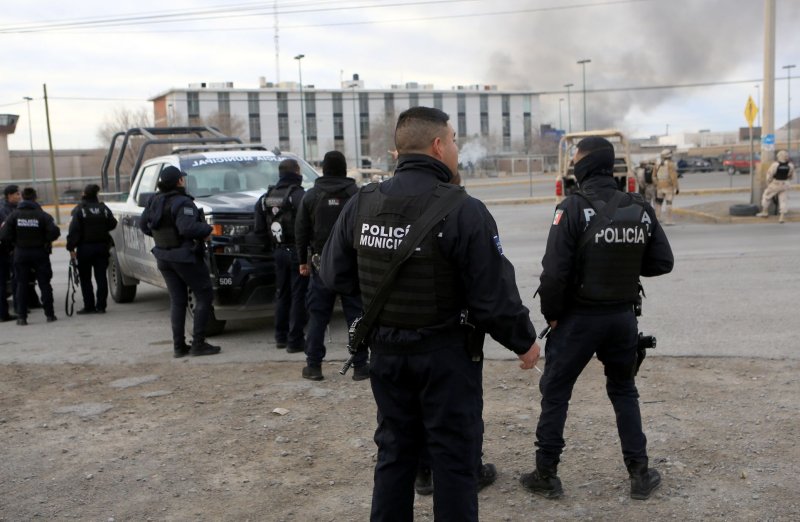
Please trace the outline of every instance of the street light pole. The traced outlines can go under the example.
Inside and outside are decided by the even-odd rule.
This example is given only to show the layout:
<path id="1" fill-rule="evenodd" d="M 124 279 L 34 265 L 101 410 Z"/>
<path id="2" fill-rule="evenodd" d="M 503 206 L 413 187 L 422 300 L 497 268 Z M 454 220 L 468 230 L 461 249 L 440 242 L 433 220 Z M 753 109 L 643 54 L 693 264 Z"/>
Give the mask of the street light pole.
<path id="1" fill-rule="evenodd" d="M 572 132 L 571 123 L 571 103 L 570 88 L 575 84 L 571 83 L 569 83 L 564 85 L 564 86 L 567 90 L 568 117 L 568 132 L 570 133 Z"/>
<path id="2" fill-rule="evenodd" d="M 303 151 L 303 159 L 306 160 L 306 136 L 305 121 L 306 117 L 304 105 L 303 85 L 302 80 L 302 74 L 301 61 L 304 57 L 304 54 L 299 54 L 293 58 L 298 61 L 298 65 L 299 79 L 300 88 L 301 120 L 302 147 Z"/>
<path id="3" fill-rule="evenodd" d="M 755 87 L 757 91 L 757 105 L 759 110 L 757 112 L 757 125 L 760 129 L 761 125 L 761 120 L 762 104 L 760 96 L 760 85 L 756 83 Z"/>
<path id="4" fill-rule="evenodd" d="M 576 62 L 582 66 L 583 86 L 583 118 L 584 122 L 583 129 L 585 131 L 588 129 L 587 124 L 587 118 L 586 95 L 586 76 L 585 72 L 587 63 L 591 63 L 591 59 L 583 59 Z"/>
<path id="5" fill-rule="evenodd" d="M 29 133 L 30 149 L 31 171 L 32 183 L 35 188 L 36 179 L 35 168 L 34 153 L 32 137 L 32 124 L 30 108 L 30 103 L 33 99 L 32 97 L 24 96 L 23 99 L 25 99 L 27 104 L 28 121 Z"/>
<path id="6" fill-rule="evenodd" d="M 791 158 L 791 86 L 791 69 L 795 68 L 795 64 L 792 64 L 781 67 L 787 70 L 787 153 Z"/>
<path id="7" fill-rule="evenodd" d="M 563 131 L 562 112 L 562 103 L 564 102 L 564 98 L 559 98 L 559 130 Z"/>

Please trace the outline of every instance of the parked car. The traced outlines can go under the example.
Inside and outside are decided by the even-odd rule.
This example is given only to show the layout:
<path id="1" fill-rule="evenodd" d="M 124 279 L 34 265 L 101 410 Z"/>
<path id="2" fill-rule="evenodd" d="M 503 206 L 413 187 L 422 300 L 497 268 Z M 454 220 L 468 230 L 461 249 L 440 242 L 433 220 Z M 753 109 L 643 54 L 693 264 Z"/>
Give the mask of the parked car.
<path id="1" fill-rule="evenodd" d="M 82 189 L 67 189 L 60 195 L 59 202 L 63 204 L 72 203 L 78 203 L 82 195 Z"/>
<path id="2" fill-rule="evenodd" d="M 711 162 L 703 158 L 689 157 L 679 159 L 676 166 L 679 175 L 690 172 L 710 172 L 713 170 Z"/>
<path id="3" fill-rule="evenodd" d="M 729 155 L 724 159 L 723 164 L 724 169 L 731 175 L 738 173 L 745 174 L 749 174 L 751 165 L 750 154 L 748 153 L 734 153 Z M 760 160 L 760 153 L 754 153 L 754 163 L 753 167 L 756 169 Z"/>

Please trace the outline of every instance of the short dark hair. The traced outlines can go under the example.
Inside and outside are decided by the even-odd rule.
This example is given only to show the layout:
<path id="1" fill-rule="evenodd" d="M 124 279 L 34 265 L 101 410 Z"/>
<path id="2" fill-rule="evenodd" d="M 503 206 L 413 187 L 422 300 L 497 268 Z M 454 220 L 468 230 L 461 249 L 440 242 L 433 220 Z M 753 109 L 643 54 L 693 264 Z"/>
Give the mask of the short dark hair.
<path id="1" fill-rule="evenodd" d="M 300 174 L 300 166 L 298 161 L 291 158 L 287 158 L 282 161 L 279 165 L 279 177 L 283 177 L 290 174 Z"/>
<path id="2" fill-rule="evenodd" d="M 92 200 L 96 200 L 100 191 L 100 187 L 96 184 L 89 184 L 84 187 L 83 193 L 86 199 Z"/>
<path id="3" fill-rule="evenodd" d="M 399 115 L 395 131 L 395 145 L 399 153 L 419 152 L 427 149 L 436 137 L 442 137 L 447 128 L 449 119 L 448 114 L 439 109 L 419 106 L 410 108 Z"/>
<path id="4" fill-rule="evenodd" d="M 9 195 L 15 194 L 19 192 L 19 186 L 15 184 L 8 184 L 4 189 L 4 195 L 7 199 Z"/>
<path id="5" fill-rule="evenodd" d="M 37 194 L 36 190 L 32 187 L 25 187 L 22 191 L 21 196 L 22 194 L 22 199 L 28 201 L 35 201 L 37 198 Z"/>

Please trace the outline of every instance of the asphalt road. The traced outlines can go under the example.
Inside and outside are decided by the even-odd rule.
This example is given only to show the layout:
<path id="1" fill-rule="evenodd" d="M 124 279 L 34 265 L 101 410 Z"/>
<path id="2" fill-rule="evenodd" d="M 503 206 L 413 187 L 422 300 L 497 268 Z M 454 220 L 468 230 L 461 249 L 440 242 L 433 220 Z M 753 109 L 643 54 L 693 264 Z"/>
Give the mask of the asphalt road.
<path id="1" fill-rule="evenodd" d="M 671 275 L 644 280 L 647 295 L 640 329 L 658 337 L 658 346 L 650 356 L 725 356 L 799 359 L 800 328 L 794 318 L 800 282 L 800 223 L 777 224 L 773 222 L 721 225 L 686 223 L 666 228 L 677 260 Z M 27 328 L 10 323 L 0 324 L 0 365 L 18 362 L 55 363 L 129 363 L 168 360 L 171 356 L 168 295 L 163 291 L 141 283 L 135 303 L 121 305 L 111 302 L 106 315 L 65 317 L 64 311 L 68 258 L 64 249 L 57 249 L 52 258 L 58 322 L 46 324 L 41 310 L 32 312 Z M 492 205 L 490 209 L 498 224 L 505 253 L 515 266 L 520 291 L 538 329 L 544 326 L 535 292 L 553 206 L 549 204 L 530 205 Z M 303 360 L 303 354 L 289 354 L 274 347 L 271 321 L 230 321 L 227 331 L 213 340 L 224 348 L 222 355 L 194 359 L 190 362 L 205 364 L 274 360 Z M 346 331 L 340 312 L 332 322 L 327 360 L 345 360 Z M 486 350 L 487 358 L 513 358 L 513 354 L 490 340 Z M 704 196 L 704 198 L 731 199 L 731 194 Z M 469 191 L 479 197 L 477 188 L 469 187 Z M 76 309 L 82 305 L 78 291 Z"/>

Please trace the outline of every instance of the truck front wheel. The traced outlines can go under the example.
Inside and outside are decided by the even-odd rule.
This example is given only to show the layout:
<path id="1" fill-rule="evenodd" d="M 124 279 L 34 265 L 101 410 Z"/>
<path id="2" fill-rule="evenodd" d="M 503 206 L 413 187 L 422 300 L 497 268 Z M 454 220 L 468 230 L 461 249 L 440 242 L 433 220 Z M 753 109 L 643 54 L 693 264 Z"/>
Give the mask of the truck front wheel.
<path id="1" fill-rule="evenodd" d="M 136 295 L 137 285 L 126 285 L 124 282 L 115 247 L 111 246 L 109 253 L 109 261 L 107 273 L 108 277 L 109 289 L 112 299 L 117 303 L 128 303 L 133 301 Z"/>
<path id="2" fill-rule="evenodd" d="M 206 336 L 210 337 L 221 334 L 224 330 L 226 325 L 226 321 L 216 319 L 215 313 L 212 309 L 205 331 Z M 193 293 L 189 289 L 186 322 L 186 331 L 191 334 L 193 330 L 194 320 L 194 307 L 195 301 Z"/>

